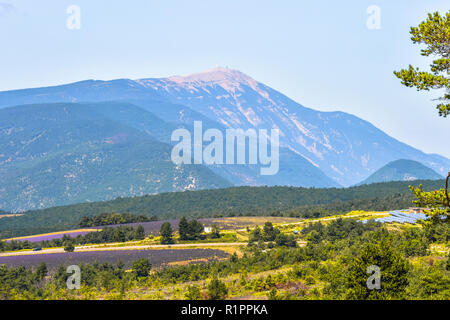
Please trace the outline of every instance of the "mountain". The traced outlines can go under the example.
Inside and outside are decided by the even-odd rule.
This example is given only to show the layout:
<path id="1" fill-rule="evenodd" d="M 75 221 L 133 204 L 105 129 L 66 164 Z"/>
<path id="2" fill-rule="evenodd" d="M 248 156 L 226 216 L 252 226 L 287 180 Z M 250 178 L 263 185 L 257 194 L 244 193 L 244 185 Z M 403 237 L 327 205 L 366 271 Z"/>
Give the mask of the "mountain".
<path id="1" fill-rule="evenodd" d="M 360 183 L 361 184 L 367 184 L 383 182 L 396 181 L 412 181 L 420 179 L 435 180 L 444 178 L 431 169 L 416 161 L 401 159 L 389 163 L 384 166 L 371 175 L 370 177 Z"/>
<path id="2" fill-rule="evenodd" d="M 164 192 L 196 189 L 228 187 L 232 184 L 202 165 L 174 165 L 170 159 L 172 145 L 158 141 L 155 137 L 170 134 L 172 127 L 150 113 L 136 106 L 123 103 L 107 103 L 89 104 L 57 103 L 17 106 L 0 110 L 0 189 L 0 207 L 4 210 L 19 211 L 80 202 L 106 200 L 126 196 L 134 196 Z"/>
<path id="3" fill-rule="evenodd" d="M 281 185 L 311 187 L 338 187 L 340 185 L 328 177 L 318 168 L 301 156 L 287 148 L 280 148 L 280 153 L 279 157 L 280 161 L 278 174 L 272 175 L 261 175 L 260 172 L 261 165 L 207 165 L 207 167 L 217 174 L 231 182 L 236 186 L 252 185 L 253 186 L 268 186 Z M 158 101 L 129 99 L 125 101 L 136 105 L 148 111 L 172 125 L 172 128 L 185 128 L 193 133 L 193 125 L 194 121 L 202 121 L 203 131 L 211 128 L 220 130 L 224 136 L 227 128 L 224 124 L 218 123 L 186 106 L 172 103 Z M 159 135 L 160 141 L 166 142 L 170 142 L 170 134 Z"/>
<path id="4" fill-rule="evenodd" d="M 299 172 L 297 177 L 285 183 L 298 182 L 292 185 L 314 184 L 316 176 L 321 176 L 328 186 L 348 186 L 353 185 L 365 179 L 386 163 L 399 159 L 408 159 L 420 162 L 443 175 L 450 167 L 450 160 L 439 155 L 424 153 L 389 136 L 368 122 L 357 117 L 343 112 L 321 112 L 307 108 L 269 87 L 238 71 L 225 68 L 217 68 L 209 71 L 187 76 L 178 76 L 166 78 L 131 80 L 123 79 L 109 81 L 89 80 L 61 86 L 0 92 L 0 107 L 32 103 L 67 102 L 93 102 L 117 100 L 140 100 L 144 110 L 145 101 L 160 101 L 160 107 L 153 108 L 151 112 L 162 119 L 161 113 L 165 113 L 165 122 L 183 122 L 183 113 L 179 114 L 164 111 L 165 104 L 176 105 L 185 110 L 190 109 L 190 125 L 199 115 L 226 128 L 261 129 L 279 128 L 280 132 L 280 144 L 288 153 L 283 165 L 287 170 L 285 177 L 289 177 L 289 172 Z M 215 173 L 231 179 L 234 184 L 265 184 L 266 180 L 254 177 L 251 172 L 244 168 L 229 169 L 225 168 L 215 169 Z M 277 184 L 284 181 L 274 177 L 269 184 Z M 299 181 L 298 176 L 305 177 L 305 182 Z M 312 179 L 305 173 L 312 173 Z"/>
<path id="5" fill-rule="evenodd" d="M 292 185 L 328 187 L 336 185 L 330 178 L 303 158 L 287 149 L 281 149 L 280 171 L 274 176 L 261 176 L 257 165 L 206 166 L 202 165 L 189 165 L 175 166 L 171 161 L 171 134 L 177 127 L 192 130 L 193 120 L 202 120 L 206 128 L 226 128 L 184 106 L 145 100 L 132 103 L 124 101 L 88 103 L 49 103 L 9 107 L 0 110 L 0 179 L 7 182 L 0 189 L 0 207 L 14 212 L 89 201 L 109 200 L 117 197 L 134 196 L 172 191 L 225 187 L 236 185 Z M 157 112 L 157 116 L 149 110 Z"/>

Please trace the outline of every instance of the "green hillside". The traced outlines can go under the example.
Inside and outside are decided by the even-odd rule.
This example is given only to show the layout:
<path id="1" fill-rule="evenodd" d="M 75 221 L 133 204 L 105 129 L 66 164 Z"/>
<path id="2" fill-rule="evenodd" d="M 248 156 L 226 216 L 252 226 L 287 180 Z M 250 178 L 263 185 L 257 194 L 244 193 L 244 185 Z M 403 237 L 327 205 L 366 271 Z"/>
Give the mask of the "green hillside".
<path id="1" fill-rule="evenodd" d="M 413 196 L 408 187 L 411 182 L 391 182 L 347 188 L 316 189 L 312 188 L 278 187 L 236 187 L 224 189 L 190 191 L 165 193 L 140 197 L 120 198 L 110 201 L 86 203 L 26 212 L 23 216 L 9 218 L 0 224 L 0 237 L 4 238 L 16 236 L 64 230 L 77 227 L 81 218 L 85 216 L 92 216 L 104 213 L 130 213 L 151 216 L 156 216 L 160 219 L 178 218 L 183 216 L 196 217 L 212 217 L 220 215 L 228 216 L 239 215 L 280 215 L 305 217 L 314 216 L 321 216 L 346 212 L 353 210 L 384 210 L 405 208 L 412 205 Z M 444 181 L 415 181 L 413 185 L 423 184 L 425 189 L 440 189 L 443 185 Z"/>
<path id="2" fill-rule="evenodd" d="M 0 135 L 0 180 L 3 184 L 0 188 L 0 208 L 9 211 L 20 211 L 90 201 L 108 200 L 123 196 L 133 196 L 163 192 L 180 191 L 188 189 L 230 187 L 230 183 L 207 168 L 199 165 L 177 166 L 170 161 L 171 146 L 155 139 L 151 134 L 169 134 L 171 127 L 165 125 L 163 121 L 142 109 L 134 106 L 113 103 L 93 105 L 64 103 L 60 104 L 30 105 L 4 109 L 0 110 L 0 128 L 4 134 Z M 139 127 L 138 117 L 146 126 L 145 131 L 129 126 L 130 122 Z M 122 122 L 114 121 L 120 117 Z"/>
<path id="3" fill-rule="evenodd" d="M 425 166 L 419 162 L 411 160 L 400 159 L 389 163 L 378 170 L 360 184 L 366 184 L 383 182 L 396 181 L 411 181 L 423 179 L 431 180 L 435 180 L 442 179 L 443 177 L 430 168 Z"/>

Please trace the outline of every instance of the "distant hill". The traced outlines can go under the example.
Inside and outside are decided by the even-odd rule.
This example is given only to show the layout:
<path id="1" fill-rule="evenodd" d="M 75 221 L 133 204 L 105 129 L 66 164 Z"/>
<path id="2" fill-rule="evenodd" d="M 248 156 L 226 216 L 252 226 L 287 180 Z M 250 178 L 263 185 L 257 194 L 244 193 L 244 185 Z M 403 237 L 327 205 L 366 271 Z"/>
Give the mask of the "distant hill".
<path id="1" fill-rule="evenodd" d="M 147 100 L 123 101 L 90 103 L 48 103 L 16 106 L 0 109 L 0 181 L 8 182 L 0 188 L 0 209 L 14 212 L 30 210 L 90 201 L 110 200 L 119 197 L 137 196 L 165 192 L 249 185 L 281 185 L 311 187 L 335 187 L 340 186 L 304 158 L 289 149 L 280 148 L 280 171 L 274 176 L 264 176 L 260 174 L 259 165 L 174 165 L 170 158 L 172 147 L 170 138 L 173 131 L 181 127 L 192 130 L 193 120 L 202 120 L 204 129 L 213 128 L 225 130 L 223 126 L 184 106 Z"/>
<path id="2" fill-rule="evenodd" d="M 394 181 L 413 181 L 421 179 L 435 180 L 442 179 L 443 177 L 430 168 L 425 166 L 419 162 L 411 160 L 400 159 L 400 160 L 392 161 L 378 170 L 370 176 L 365 180 L 360 183 L 360 185 L 365 184 Z"/>
<path id="3" fill-rule="evenodd" d="M 164 193 L 139 197 L 120 198 L 110 201 L 86 203 L 25 212 L 23 216 L 13 217 L 0 223 L 0 238 L 4 238 L 77 228 L 82 216 L 93 216 L 105 213 L 129 213 L 150 216 L 156 216 L 160 219 L 171 219 L 183 217 L 212 217 L 220 215 L 227 216 L 262 216 L 267 215 L 309 217 L 314 217 L 347 212 L 353 210 L 384 210 L 399 209 L 411 206 L 414 197 L 407 186 L 423 184 L 425 190 L 435 190 L 443 187 L 445 180 L 433 181 L 427 181 L 418 180 L 413 183 L 405 181 L 373 184 L 347 188 L 312 188 L 290 187 L 235 187 L 223 189 L 205 190 Z"/>
<path id="4" fill-rule="evenodd" d="M 68 103 L 55 104 L 27 105 L 0 110 L 0 189 L 0 209 L 14 212 L 91 201 L 111 200 L 118 197 L 135 196 L 165 192 L 210 188 L 222 188 L 233 185 L 204 166 L 196 165 L 175 165 L 170 161 L 171 145 L 157 140 L 160 135 L 170 135 L 172 128 L 162 120 L 138 107 L 124 103 L 77 104 Z M 141 125 L 146 128 L 137 128 Z"/>

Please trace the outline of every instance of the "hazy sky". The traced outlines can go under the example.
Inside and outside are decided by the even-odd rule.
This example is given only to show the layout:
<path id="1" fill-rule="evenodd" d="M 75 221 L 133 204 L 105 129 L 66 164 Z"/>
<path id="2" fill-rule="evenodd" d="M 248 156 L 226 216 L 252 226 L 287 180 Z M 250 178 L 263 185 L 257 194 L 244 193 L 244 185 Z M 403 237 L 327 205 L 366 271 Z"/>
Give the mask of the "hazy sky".
<path id="1" fill-rule="evenodd" d="M 326 111 L 339 110 L 351 113 L 369 121 L 392 136 L 428 153 L 439 153 L 450 158 L 450 119 L 438 117 L 433 99 L 440 95 L 436 92 L 423 93 L 402 86 L 392 72 L 410 64 L 426 67 L 428 63 L 420 54 L 418 46 L 412 44 L 409 38 L 409 28 L 425 19 L 427 12 L 450 10 L 448 0 L 309 1 L 221 0 L 160 0 L 156 1 L 142 0 L 117 1 L 97 0 L 0 0 L 0 90 L 6 90 L 53 85 L 88 79 L 143 78 L 190 74 L 221 66 L 237 69 L 278 90 L 305 106 Z M 81 29 L 67 29 L 67 7 L 77 5 L 81 10 Z M 367 29 L 367 7 L 377 5 L 381 10 L 380 29 Z"/>

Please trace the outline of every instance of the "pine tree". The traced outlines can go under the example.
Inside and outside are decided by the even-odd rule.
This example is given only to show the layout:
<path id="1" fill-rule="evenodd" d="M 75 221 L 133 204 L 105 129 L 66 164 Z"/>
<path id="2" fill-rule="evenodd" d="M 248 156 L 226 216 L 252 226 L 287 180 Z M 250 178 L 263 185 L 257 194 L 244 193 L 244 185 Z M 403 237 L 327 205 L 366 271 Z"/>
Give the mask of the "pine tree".
<path id="1" fill-rule="evenodd" d="M 184 217 L 182 217 L 179 222 L 178 228 L 179 232 L 180 240 L 189 240 L 188 236 L 189 234 L 189 224 L 186 218 Z"/>
<path id="2" fill-rule="evenodd" d="M 161 240 L 161 244 L 172 244 L 174 243 L 173 236 L 173 230 L 170 223 L 168 222 L 164 222 L 166 223 L 163 223 L 160 230 Z"/>
<path id="3" fill-rule="evenodd" d="M 214 278 L 210 283 L 207 288 L 207 290 L 210 300 L 224 300 L 228 294 L 228 290 L 225 284 L 216 277 L 214 277 Z"/>
<path id="4" fill-rule="evenodd" d="M 149 260 L 145 259 L 146 258 L 142 258 L 138 260 L 133 262 L 132 265 L 132 269 L 136 276 L 139 277 L 148 277 L 150 271 L 152 267 L 152 265 Z"/>
<path id="5" fill-rule="evenodd" d="M 419 71 L 419 68 L 415 68 L 410 64 L 408 69 L 393 72 L 395 75 L 402 80 L 402 84 L 408 87 L 415 87 L 419 90 L 444 89 L 445 93 L 439 100 L 444 102 L 437 105 L 439 111 L 439 115 L 445 117 L 450 114 L 450 20 L 450 11 L 441 16 L 438 11 L 428 15 L 427 20 L 422 22 L 418 27 L 412 27 L 410 31 L 412 43 L 425 45 L 425 49 L 421 50 L 421 56 L 437 56 L 438 59 L 433 60 L 430 66 L 430 72 Z"/>
<path id="6" fill-rule="evenodd" d="M 348 298 L 360 300 L 387 299 L 401 299 L 404 295 L 405 290 L 408 284 L 408 274 L 410 266 L 407 260 L 393 249 L 391 243 L 386 238 L 374 244 L 370 243 L 363 248 L 350 267 L 346 279 L 347 288 L 349 289 L 348 294 Z M 368 267 L 373 267 L 378 268 L 380 279 L 380 288 L 369 288 L 368 284 L 369 278 L 375 273 Z"/>
<path id="7" fill-rule="evenodd" d="M 277 236 L 280 232 L 278 229 L 274 228 L 272 223 L 271 222 L 267 222 L 264 224 L 263 231 L 263 240 L 266 241 L 274 241 Z"/>
<path id="8" fill-rule="evenodd" d="M 136 230 L 136 232 L 135 239 L 137 240 L 141 240 L 145 239 L 145 230 L 142 225 L 139 225 Z"/>

